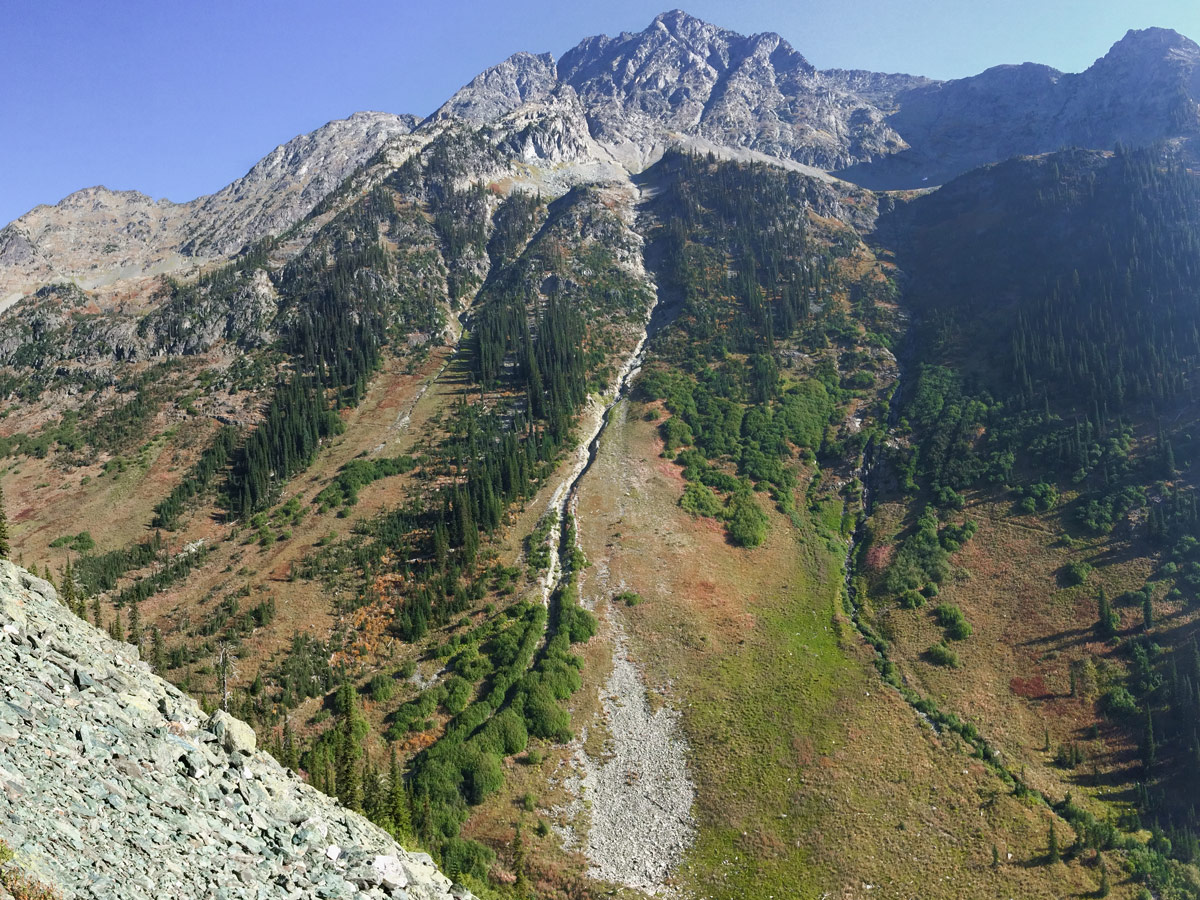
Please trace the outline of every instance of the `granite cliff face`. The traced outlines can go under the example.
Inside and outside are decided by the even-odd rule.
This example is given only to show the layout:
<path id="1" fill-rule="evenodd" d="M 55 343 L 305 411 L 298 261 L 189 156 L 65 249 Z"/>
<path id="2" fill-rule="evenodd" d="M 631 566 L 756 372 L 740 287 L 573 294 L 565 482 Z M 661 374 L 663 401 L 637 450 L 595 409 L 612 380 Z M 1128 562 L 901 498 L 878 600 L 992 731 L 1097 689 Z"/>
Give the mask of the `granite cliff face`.
<path id="1" fill-rule="evenodd" d="M 473 896 L 440 874 L 426 854 L 406 852 L 383 831 L 307 785 L 265 753 L 256 751 L 253 729 L 223 712 L 207 717 L 193 700 L 150 672 L 133 647 L 112 640 L 62 607 L 51 585 L 8 562 L 0 560 L 0 683 L 5 687 L 0 709 L 0 830 L 16 852 L 14 864 L 56 890 L 65 898 L 253 898 L 362 897 L 443 900 Z"/>
<path id="2" fill-rule="evenodd" d="M 1166 28 L 1130 32 L 1086 72 L 1071 75 L 1034 63 L 997 66 L 973 77 L 942 82 L 915 76 L 844 70 L 819 71 L 776 33 L 743 36 L 703 22 L 677 10 L 658 16 L 644 32 L 586 38 L 555 64 L 551 57 L 518 54 L 472 80 L 429 120 L 459 118 L 477 125 L 490 123 L 524 105 L 543 103 L 569 86 L 582 102 L 592 136 L 620 158 L 643 166 L 668 144 L 701 140 L 718 146 L 741 148 L 826 169 L 865 186 L 885 189 L 937 184 L 977 166 L 1019 155 L 1048 152 L 1068 146 L 1108 149 L 1118 142 L 1134 145 L 1194 137 L 1200 127 L 1200 46 Z"/>

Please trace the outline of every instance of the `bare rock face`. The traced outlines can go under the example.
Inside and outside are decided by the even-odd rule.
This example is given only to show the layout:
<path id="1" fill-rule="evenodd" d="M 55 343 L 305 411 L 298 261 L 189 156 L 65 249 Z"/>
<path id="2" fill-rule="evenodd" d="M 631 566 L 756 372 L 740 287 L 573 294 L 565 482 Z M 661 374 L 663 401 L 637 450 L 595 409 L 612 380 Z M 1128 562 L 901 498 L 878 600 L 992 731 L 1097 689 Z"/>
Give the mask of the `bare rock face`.
<path id="1" fill-rule="evenodd" d="M 493 128 L 493 134 L 500 136 L 499 145 L 502 150 L 529 164 L 547 163 L 552 164 L 568 162 L 601 153 L 590 135 L 585 109 L 571 87 L 563 87 L 540 102 L 527 103 L 506 115 Z"/>
<path id="2" fill-rule="evenodd" d="M 193 235 L 183 247 L 185 253 L 220 257 L 237 251 L 247 243 L 281 231 L 298 221 L 391 139 L 408 133 L 416 126 L 416 117 L 378 112 L 358 112 L 344 120 L 336 120 L 311 133 L 297 137 L 272 151 L 244 176 L 216 193 L 190 203 Z"/>
<path id="3" fill-rule="evenodd" d="M 550 53 L 535 55 L 520 51 L 502 63 L 486 70 L 457 92 L 423 124 L 429 124 L 452 119 L 458 119 L 476 125 L 492 123 L 526 103 L 547 101 L 558 86 L 555 61 Z"/>
<path id="4" fill-rule="evenodd" d="M 677 10 L 659 16 L 643 32 L 588 38 L 566 54 L 557 66 L 549 55 L 517 54 L 474 79 L 427 121 L 438 122 L 455 118 L 475 124 L 491 123 L 527 104 L 545 103 L 571 87 L 583 107 L 591 135 L 601 144 L 616 148 L 620 157 L 646 158 L 679 136 L 691 136 L 826 168 L 842 166 L 896 152 L 905 146 L 885 121 L 884 114 L 838 78 L 826 78 L 776 34 L 745 36 L 708 24 Z M 927 81 L 907 76 L 889 76 L 891 80 L 874 85 L 880 96 Z"/>
<path id="5" fill-rule="evenodd" d="M 518 53 L 474 78 L 426 120 L 377 112 L 357 113 L 279 146 L 233 184 L 185 205 L 97 187 L 75 193 L 54 207 L 38 207 L 0 231 L 0 311 L 51 282 L 67 282 L 98 293 L 130 295 L 129 281 L 141 278 L 144 298 L 158 275 L 187 272 L 201 263 L 227 258 L 255 240 L 285 232 L 354 174 L 365 184 L 364 164 L 395 165 L 433 140 L 445 139 L 446 158 L 471 157 L 461 168 L 462 179 L 524 177 L 558 194 L 622 168 L 636 171 L 654 163 L 669 146 L 830 171 L 864 187 L 885 189 L 933 186 L 985 163 L 1072 146 L 1101 149 L 1169 140 L 1200 160 L 1200 46 L 1170 30 L 1131 31 L 1088 70 L 1075 76 L 1036 64 L 995 67 L 973 77 L 942 82 L 906 75 L 844 70 L 819 71 L 777 34 L 738 35 L 675 10 L 658 16 L 643 32 L 586 38 L 557 62 L 548 54 Z M 208 317 L 204 328 L 182 340 L 192 349 L 212 343 L 216 319 Z M 269 315 L 260 293 L 250 292 L 252 320 Z"/>
<path id="6" fill-rule="evenodd" d="M 217 193 L 183 204 L 153 199 L 135 191 L 112 191 L 99 186 L 76 192 L 54 206 L 39 206 L 0 231 L 0 310 L 41 285 L 54 281 L 69 281 L 87 289 L 100 288 L 125 278 L 163 274 L 194 266 L 194 257 L 224 257 L 265 236 L 281 232 L 297 221 L 393 138 L 410 132 L 415 123 L 415 117 L 365 111 L 328 124 L 275 149 L 241 178 Z"/>
<path id="7" fill-rule="evenodd" d="M 310 897 L 427 900 L 468 900 L 472 895 L 439 872 L 428 855 L 404 850 L 385 832 L 309 786 L 267 754 L 256 750 L 252 728 L 224 712 L 206 717 L 197 704 L 151 672 L 132 646 L 114 641 L 65 610 L 50 584 L 0 559 L 0 678 L 7 702 L 0 703 L 0 831 L 16 852 L 16 863 L 65 898 L 282 898 Z"/>
<path id="8" fill-rule="evenodd" d="M 560 78 L 575 88 L 589 111 L 589 120 L 597 137 L 614 143 L 639 142 L 668 133 L 693 134 L 718 142 L 830 169 L 901 149 L 902 143 L 871 104 L 829 80 L 778 35 L 769 33 L 745 37 L 703 22 L 677 10 L 657 17 L 648 29 L 637 34 L 589 38 L 565 55 L 559 65 Z"/>

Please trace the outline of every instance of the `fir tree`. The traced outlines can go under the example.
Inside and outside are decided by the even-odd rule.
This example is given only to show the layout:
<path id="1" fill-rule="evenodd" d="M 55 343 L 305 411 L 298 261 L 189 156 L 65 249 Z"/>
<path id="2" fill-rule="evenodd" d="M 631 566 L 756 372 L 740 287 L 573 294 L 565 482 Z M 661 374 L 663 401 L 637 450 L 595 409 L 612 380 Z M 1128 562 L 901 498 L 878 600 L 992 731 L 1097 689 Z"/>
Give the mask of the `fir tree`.
<path id="1" fill-rule="evenodd" d="M 75 579 L 71 561 L 69 557 L 60 576 L 61 585 L 60 597 L 65 606 L 74 614 L 83 617 L 82 601 L 76 590 Z"/>
<path id="2" fill-rule="evenodd" d="M 129 642 L 140 649 L 143 636 L 141 625 L 139 605 L 136 598 L 131 601 L 130 608 L 129 633 Z"/>
<path id="3" fill-rule="evenodd" d="M 0 559 L 9 559 L 11 550 L 10 545 L 6 512 L 2 488 L 0 488 Z"/>
<path id="4" fill-rule="evenodd" d="M 411 836 L 412 828 L 409 798 L 404 783 L 394 744 L 390 748 L 388 780 L 388 814 L 397 836 Z"/>
<path id="5" fill-rule="evenodd" d="M 362 784 L 358 761 L 361 754 L 361 749 L 355 726 L 354 686 L 348 683 L 342 687 L 349 691 L 339 690 L 339 701 L 345 696 L 339 739 L 336 748 L 337 758 L 336 763 L 337 795 L 342 804 L 348 808 L 357 811 L 362 811 Z"/>
<path id="6" fill-rule="evenodd" d="M 1110 604 L 1103 587 L 1100 586 L 1098 596 L 1098 631 L 1103 638 L 1110 639 L 1115 636 L 1119 628 L 1119 616 Z"/>
<path id="7" fill-rule="evenodd" d="M 1141 749 L 1142 759 L 1147 772 L 1153 769 L 1157 758 L 1157 749 L 1152 712 L 1148 709 L 1146 715 L 1146 721 Z"/>
<path id="8" fill-rule="evenodd" d="M 530 886 L 528 878 L 526 853 L 523 841 L 521 824 L 518 821 L 512 845 L 512 864 L 515 877 L 514 890 L 518 897 L 527 898 L 530 893 Z"/>
<path id="9" fill-rule="evenodd" d="M 109 631 L 110 636 L 115 640 L 124 642 L 125 638 L 125 632 L 120 609 L 118 608 L 115 613 L 114 619 L 110 626 Z"/>
<path id="10" fill-rule="evenodd" d="M 157 674 L 162 674 L 166 671 L 165 648 L 163 636 L 160 629 L 157 625 L 152 628 L 151 637 L 151 663 L 154 670 Z"/>
<path id="11" fill-rule="evenodd" d="M 1048 848 L 1047 859 L 1050 864 L 1055 863 L 1061 860 L 1061 854 L 1056 833 L 1055 823 L 1051 820 L 1048 837 Z"/>

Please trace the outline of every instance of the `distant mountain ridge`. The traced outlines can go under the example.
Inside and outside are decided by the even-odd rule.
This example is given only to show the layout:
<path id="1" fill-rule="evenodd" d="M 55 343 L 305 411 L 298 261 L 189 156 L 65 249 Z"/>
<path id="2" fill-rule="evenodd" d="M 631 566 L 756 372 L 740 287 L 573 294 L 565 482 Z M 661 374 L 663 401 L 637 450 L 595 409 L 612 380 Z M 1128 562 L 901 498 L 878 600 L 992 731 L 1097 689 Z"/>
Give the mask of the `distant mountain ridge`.
<path id="1" fill-rule="evenodd" d="M 225 257 L 264 236 L 285 230 L 309 211 L 392 138 L 410 133 L 417 118 L 378 112 L 359 112 L 343 120 L 336 120 L 276 148 L 239 179 L 215 193 L 182 204 L 153 199 L 136 191 L 113 191 L 101 186 L 79 190 L 53 206 L 39 206 L 0 230 L 0 310 L 41 283 L 72 280 L 89 289 L 125 277 L 171 271 L 181 267 L 192 257 Z"/>
<path id="2" fill-rule="evenodd" d="M 356 113 L 279 146 L 241 178 L 215 193 L 181 205 L 99 187 L 77 192 L 53 207 L 38 207 L 0 230 L 0 310 L 45 283 L 69 280 L 91 289 L 130 277 L 174 272 L 201 260 L 227 257 L 254 240 L 289 229 L 388 143 L 413 132 L 429 137 L 456 123 L 489 130 L 529 164 L 546 167 L 568 162 L 641 170 L 672 146 L 746 154 L 812 166 L 874 190 L 933 186 L 981 164 L 1073 146 L 1110 150 L 1115 144 L 1144 145 L 1165 140 L 1190 148 L 1200 130 L 1200 45 L 1166 28 L 1131 31 L 1084 73 L 1068 74 L 1034 63 L 996 66 L 975 76 L 949 81 L 857 70 L 818 70 L 778 34 L 744 36 L 675 10 L 661 14 L 642 32 L 586 38 L 556 61 L 549 53 L 519 52 L 476 76 L 428 118 L 377 112 Z"/>

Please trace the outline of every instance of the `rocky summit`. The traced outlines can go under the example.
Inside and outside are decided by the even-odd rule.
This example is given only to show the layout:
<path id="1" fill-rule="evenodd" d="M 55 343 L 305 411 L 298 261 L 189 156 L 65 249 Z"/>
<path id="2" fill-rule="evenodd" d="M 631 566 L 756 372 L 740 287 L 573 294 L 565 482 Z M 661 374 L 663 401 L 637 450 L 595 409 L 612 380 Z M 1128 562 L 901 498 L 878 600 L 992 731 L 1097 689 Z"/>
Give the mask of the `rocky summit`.
<path id="1" fill-rule="evenodd" d="M 15 865 L 65 898 L 340 898 L 353 896 L 423 900 L 472 897 L 439 872 L 427 854 L 406 852 L 382 830 L 306 784 L 257 747 L 252 728 L 222 711 L 207 717 L 193 700 L 151 673 L 132 646 L 114 641 L 65 610 L 49 583 L 8 562 L 0 560 L 0 686 L 0 828 L 15 852 Z"/>

